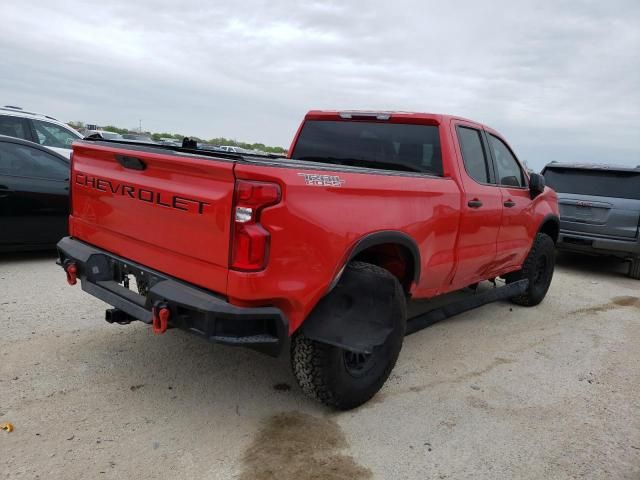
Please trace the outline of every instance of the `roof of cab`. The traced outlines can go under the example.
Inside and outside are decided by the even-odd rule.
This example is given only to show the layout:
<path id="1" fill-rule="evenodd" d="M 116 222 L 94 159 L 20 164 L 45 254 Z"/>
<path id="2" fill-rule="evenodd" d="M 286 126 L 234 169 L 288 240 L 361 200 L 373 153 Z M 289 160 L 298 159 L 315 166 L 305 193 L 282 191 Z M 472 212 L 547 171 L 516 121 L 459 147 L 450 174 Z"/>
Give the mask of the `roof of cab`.
<path id="1" fill-rule="evenodd" d="M 388 120 L 393 122 L 395 120 L 409 121 L 413 123 L 444 124 L 451 120 L 458 120 L 484 126 L 479 122 L 457 116 L 432 113 L 411 112 L 401 111 L 373 110 L 311 110 L 305 115 L 305 120 L 345 120 L 354 119 L 361 120 L 368 119 L 380 121 Z"/>

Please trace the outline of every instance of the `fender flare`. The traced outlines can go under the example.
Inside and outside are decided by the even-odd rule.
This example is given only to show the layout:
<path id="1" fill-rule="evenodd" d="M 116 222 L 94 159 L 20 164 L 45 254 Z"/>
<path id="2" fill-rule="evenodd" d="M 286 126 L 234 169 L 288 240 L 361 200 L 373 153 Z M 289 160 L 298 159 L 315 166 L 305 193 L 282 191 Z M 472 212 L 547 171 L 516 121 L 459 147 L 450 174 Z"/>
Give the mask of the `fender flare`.
<path id="1" fill-rule="evenodd" d="M 544 227 L 549 224 L 553 224 L 556 229 L 558 233 L 555 238 L 552 238 L 555 244 L 557 242 L 560 230 L 560 220 L 557 214 L 547 214 L 540 223 L 538 228 L 536 234 L 541 233 Z"/>
<path id="2" fill-rule="evenodd" d="M 411 253 L 413 264 L 413 282 L 417 283 L 419 281 L 421 272 L 421 258 L 419 249 L 414 239 L 403 232 L 389 230 L 387 231 L 380 231 L 368 234 L 357 241 L 351 250 L 346 260 L 345 265 L 355 258 L 358 254 L 371 247 L 384 244 L 395 243 L 407 248 Z M 344 269 L 344 265 L 337 277 L 338 278 Z"/>

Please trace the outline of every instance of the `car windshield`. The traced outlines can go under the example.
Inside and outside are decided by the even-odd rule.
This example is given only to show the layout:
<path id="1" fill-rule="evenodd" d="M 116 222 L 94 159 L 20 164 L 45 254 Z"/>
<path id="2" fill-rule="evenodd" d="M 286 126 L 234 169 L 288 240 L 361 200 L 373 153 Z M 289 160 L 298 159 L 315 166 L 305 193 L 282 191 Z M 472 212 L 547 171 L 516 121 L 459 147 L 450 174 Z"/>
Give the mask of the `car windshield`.
<path id="1" fill-rule="evenodd" d="M 640 172 L 592 169 L 559 168 L 555 167 L 546 169 L 544 173 L 546 184 L 557 192 L 594 196 L 621 198 L 640 200 Z"/>
<path id="2" fill-rule="evenodd" d="M 292 155 L 294 159 L 391 170 L 419 172 L 442 175 L 442 166 L 438 126 L 360 121 L 310 121 L 305 122 L 298 138 Z"/>

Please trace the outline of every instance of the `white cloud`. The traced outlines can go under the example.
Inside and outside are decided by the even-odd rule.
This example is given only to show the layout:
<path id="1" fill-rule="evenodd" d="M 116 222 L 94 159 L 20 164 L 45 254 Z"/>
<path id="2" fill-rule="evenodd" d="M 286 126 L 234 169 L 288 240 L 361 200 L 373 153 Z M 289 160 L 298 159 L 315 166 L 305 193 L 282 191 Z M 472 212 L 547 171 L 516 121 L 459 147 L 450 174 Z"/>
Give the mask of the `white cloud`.
<path id="1" fill-rule="evenodd" d="M 383 108 L 460 114 L 488 124 L 504 133 L 519 154 L 537 168 L 547 160 L 592 160 L 640 165 L 640 147 L 637 140 L 640 120 L 640 3 L 634 0 L 610 2 L 580 1 L 507 2 L 367 1 L 339 2 L 247 1 L 230 3 L 196 1 L 170 2 L 117 0 L 92 6 L 70 1 L 51 2 L 42 0 L 28 3 L 4 2 L 0 6 L 3 29 L 0 49 L 0 103 L 18 104 L 66 119 L 135 126 L 141 118 L 145 128 L 211 137 L 225 136 L 287 146 L 303 114 L 311 108 Z"/>

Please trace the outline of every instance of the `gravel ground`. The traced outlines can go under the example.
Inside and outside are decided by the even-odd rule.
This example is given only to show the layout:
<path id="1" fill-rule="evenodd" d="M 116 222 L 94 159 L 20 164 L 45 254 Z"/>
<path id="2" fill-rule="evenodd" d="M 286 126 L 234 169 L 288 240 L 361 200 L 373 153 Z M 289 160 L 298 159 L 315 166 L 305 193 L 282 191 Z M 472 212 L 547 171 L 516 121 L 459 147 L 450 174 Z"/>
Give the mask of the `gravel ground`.
<path id="1" fill-rule="evenodd" d="M 272 359 L 250 351 L 209 344 L 178 330 L 156 338 L 146 325 L 112 326 L 103 321 L 105 304 L 67 285 L 51 254 L 24 254 L 0 256 L 0 422 L 11 421 L 16 428 L 11 434 L 0 430 L 0 479 L 230 479 L 467 479 L 640 479 L 640 282 L 624 277 L 624 266 L 601 259 L 561 258 L 549 295 L 541 306 L 529 309 L 500 302 L 454 317 L 407 338 L 397 366 L 386 386 L 369 404 L 348 413 L 331 412 L 301 395 L 289 370 L 287 358 Z"/>

